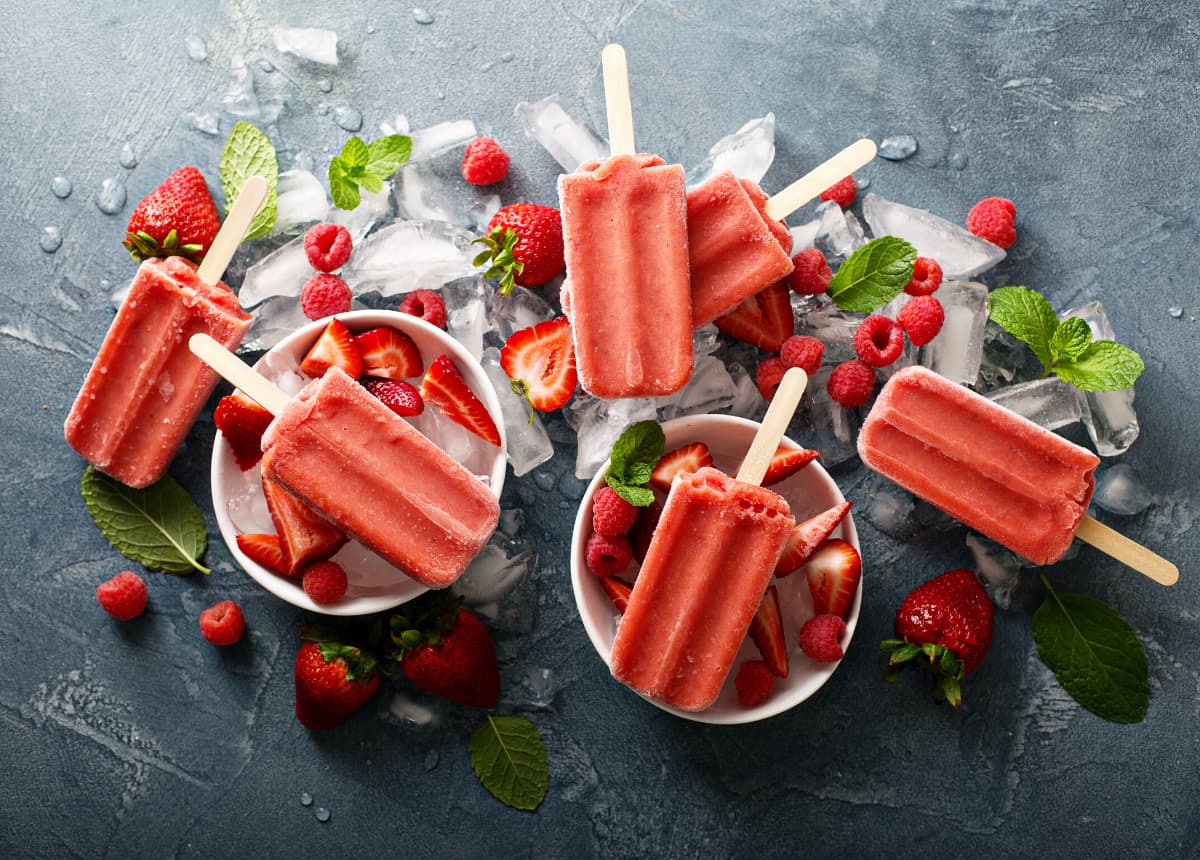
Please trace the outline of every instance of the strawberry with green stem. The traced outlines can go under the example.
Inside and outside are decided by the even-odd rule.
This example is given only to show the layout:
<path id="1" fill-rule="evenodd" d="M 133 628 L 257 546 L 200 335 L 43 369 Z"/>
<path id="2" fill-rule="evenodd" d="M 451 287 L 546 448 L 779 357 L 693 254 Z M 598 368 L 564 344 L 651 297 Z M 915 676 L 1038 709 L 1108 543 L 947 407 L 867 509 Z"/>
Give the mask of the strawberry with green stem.
<path id="1" fill-rule="evenodd" d="M 134 210 L 127 225 L 124 244 L 133 259 L 143 260 L 153 257 L 182 256 L 194 262 L 201 261 L 221 227 L 220 217 L 203 176 L 196 167 L 186 166 L 174 172 L 140 202 Z"/>
<path id="2" fill-rule="evenodd" d="M 462 597 L 446 602 L 442 601 L 414 619 L 398 614 L 391 617 L 390 624 L 391 639 L 398 649 L 394 655 L 406 677 L 419 689 L 464 705 L 487 708 L 495 705 L 499 697 L 499 677 L 494 648 L 489 633 L 477 616 L 462 607 Z"/>
<path id="3" fill-rule="evenodd" d="M 297 655 L 294 668 L 296 716 L 308 729 L 319 730 L 331 729 L 356 712 L 375 694 L 380 682 L 379 663 L 372 654 L 360 648 L 342 643 L 335 632 L 327 628 L 311 625 L 302 629 L 301 634 L 305 641 Z"/>
<path id="4" fill-rule="evenodd" d="M 564 246 L 561 217 L 559 211 L 551 207 L 529 203 L 517 203 L 502 208 L 491 218 L 484 236 L 474 239 L 471 243 L 482 245 L 484 249 L 472 260 L 476 267 L 488 266 L 482 277 L 500 279 L 499 293 L 508 294 L 515 284 L 526 287 L 541 286 L 557 276 L 565 269 Z"/>

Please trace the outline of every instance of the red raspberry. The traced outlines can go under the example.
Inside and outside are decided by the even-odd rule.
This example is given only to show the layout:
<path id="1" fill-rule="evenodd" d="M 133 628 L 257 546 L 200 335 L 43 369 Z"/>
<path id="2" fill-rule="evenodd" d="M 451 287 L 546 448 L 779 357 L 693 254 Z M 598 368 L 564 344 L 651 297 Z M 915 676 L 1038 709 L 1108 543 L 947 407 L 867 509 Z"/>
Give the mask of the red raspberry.
<path id="1" fill-rule="evenodd" d="M 465 150 L 461 166 L 461 172 L 464 179 L 474 185 L 487 185 L 499 182 L 506 178 L 510 162 L 510 157 L 496 140 L 480 136 L 469 142 Z"/>
<path id="2" fill-rule="evenodd" d="M 815 248 L 808 248 L 793 256 L 792 260 L 794 267 L 793 272 L 787 276 L 787 282 L 792 291 L 801 295 L 815 295 L 827 292 L 832 272 L 822 252 Z"/>
<path id="3" fill-rule="evenodd" d="M 940 331 L 944 321 L 944 311 L 940 302 L 934 296 L 919 296 L 911 299 L 899 311 L 896 321 L 904 330 L 912 343 L 916 346 L 922 346 L 932 341 Z"/>
<path id="4" fill-rule="evenodd" d="M 833 399 L 844 407 L 855 407 L 863 405 L 869 398 L 874 386 L 875 378 L 874 368 L 860 360 L 849 360 L 839 365 L 832 371 L 827 384 L 827 391 Z"/>
<path id="5" fill-rule="evenodd" d="M 405 381 L 382 379 L 371 379 L 364 382 L 364 386 L 368 391 L 400 416 L 407 417 L 420 415 L 424 410 L 424 402 L 417 388 Z"/>
<path id="6" fill-rule="evenodd" d="M 775 681 L 775 676 L 763 660 L 751 660 L 742 664 L 735 677 L 735 685 L 740 705 L 747 708 L 754 707 L 766 700 L 772 691 Z"/>
<path id="7" fill-rule="evenodd" d="M 917 257 L 914 266 L 912 278 L 903 291 L 913 296 L 928 295 L 938 290 L 943 278 L 943 270 L 935 259 L 923 257 Z"/>
<path id="8" fill-rule="evenodd" d="M 599 534 L 611 536 L 624 534 L 632 527 L 638 516 L 638 509 L 619 495 L 610 486 L 603 486 L 593 497 L 593 530 Z"/>
<path id="9" fill-rule="evenodd" d="M 97 586 L 96 593 L 99 603 L 107 613 L 121 621 L 128 621 L 142 614 L 147 604 L 148 597 L 145 583 L 136 573 L 127 570 L 119 573 Z"/>
<path id="10" fill-rule="evenodd" d="M 313 276 L 303 286 L 301 294 L 301 305 L 305 316 L 311 320 L 317 320 L 351 310 L 351 291 L 345 281 L 337 275 L 321 273 Z"/>
<path id="11" fill-rule="evenodd" d="M 306 255 L 311 265 L 320 272 L 328 273 L 336 271 L 349 261 L 352 250 L 352 241 L 349 231 L 343 226 L 330 223 L 321 223 L 313 226 L 306 232 L 303 243 Z"/>
<path id="12" fill-rule="evenodd" d="M 799 636 L 799 644 L 802 651 L 813 660 L 820 662 L 835 662 L 843 658 L 844 652 L 839 640 L 845 633 L 847 628 L 842 618 L 835 614 L 822 614 L 808 620 L 801 629 Z"/>
<path id="13" fill-rule="evenodd" d="M 445 329 L 447 324 L 447 314 L 444 301 L 440 294 L 431 290 L 419 289 L 407 294 L 399 305 L 398 311 L 416 316 L 439 328 Z"/>
<path id="14" fill-rule="evenodd" d="M 322 561 L 310 566 L 302 572 L 302 586 L 305 593 L 317 604 L 332 604 L 344 597 L 347 587 L 347 575 L 340 565 L 332 561 Z"/>
<path id="15" fill-rule="evenodd" d="M 901 327 L 890 319 L 879 314 L 871 314 L 859 324 L 854 334 L 853 341 L 856 353 L 863 362 L 874 367 L 883 367 L 895 361 L 903 351 L 904 337 Z"/>
<path id="16" fill-rule="evenodd" d="M 824 201 L 836 201 L 843 209 L 851 206 L 856 198 L 857 186 L 852 176 L 849 175 L 820 193 L 820 199 Z"/>
<path id="17" fill-rule="evenodd" d="M 770 401 L 776 392 L 788 368 L 779 356 L 770 356 L 762 361 L 757 368 L 756 381 L 758 389 L 763 398 Z"/>
<path id="18" fill-rule="evenodd" d="M 1016 240 L 1015 222 L 1016 212 L 1015 206 L 1011 200 L 1001 197 L 990 197 L 979 201 L 968 212 L 966 223 L 970 232 L 1004 249 L 1009 248 Z"/>
<path id="19" fill-rule="evenodd" d="M 803 335 L 792 335 L 782 344 L 780 358 L 787 367 L 799 367 L 812 377 L 821 367 L 824 349 L 822 341 L 815 337 Z"/>
<path id="20" fill-rule="evenodd" d="M 588 539 L 585 549 L 586 563 L 588 569 L 598 576 L 613 576 L 621 573 L 627 569 L 632 559 L 632 552 L 629 540 L 625 535 L 604 535 L 594 532 Z"/>
<path id="21" fill-rule="evenodd" d="M 224 600 L 205 610 L 200 615 L 199 624 L 204 638 L 214 645 L 225 646 L 234 644 L 241 639 L 245 629 L 245 622 L 243 614 L 237 604 L 230 600 Z"/>

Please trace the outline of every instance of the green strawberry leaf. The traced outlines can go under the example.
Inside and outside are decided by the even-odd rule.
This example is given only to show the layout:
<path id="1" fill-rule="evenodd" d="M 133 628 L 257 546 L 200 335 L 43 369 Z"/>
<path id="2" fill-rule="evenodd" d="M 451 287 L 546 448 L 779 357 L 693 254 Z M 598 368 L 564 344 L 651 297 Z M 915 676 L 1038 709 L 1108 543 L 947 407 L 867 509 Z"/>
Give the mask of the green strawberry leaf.
<path id="1" fill-rule="evenodd" d="M 267 180 L 268 190 L 262 205 L 244 237 L 246 241 L 268 235 L 276 220 L 277 207 L 278 160 L 274 146 L 264 133 L 249 122 L 239 121 L 232 128 L 221 152 L 219 170 L 227 212 L 237 198 L 247 179 L 253 176 L 261 176 Z"/>
<path id="2" fill-rule="evenodd" d="M 473 731 L 469 744 L 472 768 L 483 786 L 497 799 L 513 808 L 532 811 L 541 804 L 548 790 L 549 778 L 548 758 L 544 744 L 536 727 L 527 718 L 516 716 L 494 716 L 489 714 Z"/>
<path id="3" fill-rule="evenodd" d="M 1018 286 L 1004 286 L 991 291 L 988 298 L 989 316 L 1002 328 L 1028 345 L 1046 368 L 1054 362 L 1050 342 L 1060 324 L 1052 306 L 1042 295 L 1033 290 Z"/>
<path id="4" fill-rule="evenodd" d="M 1119 390 L 1132 387 L 1146 366 L 1137 352 L 1125 345 L 1111 341 L 1093 341 L 1080 356 L 1073 361 L 1059 361 L 1053 370 L 1064 381 L 1083 391 L 1100 391 Z"/>
<path id="5" fill-rule="evenodd" d="M 1087 595 L 1055 592 L 1043 574 L 1046 596 L 1031 620 L 1038 655 L 1068 693 L 1083 707 L 1104 719 L 1120 723 L 1135 723 L 1144 719 L 1149 699 L 1148 671 L 1146 655 L 1132 627 L 1105 603 Z"/>
<path id="6" fill-rule="evenodd" d="M 830 281 L 828 294 L 838 307 L 844 310 L 868 313 L 881 307 L 901 293 L 912 278 L 917 252 L 916 248 L 905 240 L 892 236 L 882 236 L 867 243 L 854 252 L 839 268 Z"/>
<path id="7" fill-rule="evenodd" d="M 1056 360 L 1074 361 L 1086 351 L 1092 340 L 1092 332 L 1086 321 L 1079 318 L 1069 318 L 1060 322 L 1051 337 L 1049 344 L 1050 351 Z"/>
<path id="8" fill-rule="evenodd" d="M 412 150 L 412 140 L 410 136 L 396 134 L 387 136 L 374 140 L 367 146 L 368 156 L 367 169 L 382 180 L 386 180 L 400 167 L 408 161 Z"/>
<path id="9" fill-rule="evenodd" d="M 211 570 L 198 562 L 207 548 L 207 531 L 201 511 L 185 490 L 169 475 L 143 489 L 132 489 L 88 465 L 81 478 L 81 492 L 88 510 L 104 537 L 123 555 L 149 569 L 175 574 L 186 574 L 196 570 L 206 574 Z"/>

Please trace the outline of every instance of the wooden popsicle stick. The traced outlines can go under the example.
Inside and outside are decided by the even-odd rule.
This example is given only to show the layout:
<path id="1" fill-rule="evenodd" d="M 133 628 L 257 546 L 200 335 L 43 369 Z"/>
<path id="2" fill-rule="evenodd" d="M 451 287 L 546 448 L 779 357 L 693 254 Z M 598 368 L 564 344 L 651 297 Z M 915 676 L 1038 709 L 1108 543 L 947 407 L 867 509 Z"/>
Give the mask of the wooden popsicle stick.
<path id="1" fill-rule="evenodd" d="M 1075 536 L 1097 549 L 1156 582 L 1165 586 L 1172 586 L 1178 581 L 1179 575 L 1178 566 L 1127 537 L 1089 516 L 1085 516 L 1076 531 Z"/>
<path id="2" fill-rule="evenodd" d="M 197 333 L 189 339 L 189 349 L 206 364 L 273 415 L 279 415 L 291 398 L 284 392 L 207 334 Z"/>
<path id="3" fill-rule="evenodd" d="M 834 184 L 874 160 L 877 148 L 873 140 L 863 138 L 857 141 L 768 199 L 765 208 L 766 213 L 771 219 L 782 220 Z"/>
<path id="4" fill-rule="evenodd" d="M 259 210 L 268 190 L 267 180 L 260 176 L 253 176 L 246 180 L 215 239 L 206 254 L 197 271 L 197 276 L 204 283 L 212 287 L 219 281 Z"/>
<path id="5" fill-rule="evenodd" d="M 636 154 L 633 124 L 626 57 L 623 47 L 618 44 L 609 44 L 602 51 L 602 63 L 607 115 L 608 130 L 611 156 Z"/>
<path id="6" fill-rule="evenodd" d="M 737 480 L 754 485 L 761 484 L 773 457 L 807 386 L 808 375 L 801 368 L 791 368 L 786 372 L 770 404 L 759 429 L 736 475 Z"/>

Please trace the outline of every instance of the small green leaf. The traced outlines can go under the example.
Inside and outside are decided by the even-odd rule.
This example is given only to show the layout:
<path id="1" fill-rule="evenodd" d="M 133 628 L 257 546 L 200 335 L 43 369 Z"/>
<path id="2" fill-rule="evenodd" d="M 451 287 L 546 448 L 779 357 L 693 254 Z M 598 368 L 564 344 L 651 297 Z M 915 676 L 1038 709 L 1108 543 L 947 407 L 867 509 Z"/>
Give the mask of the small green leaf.
<path id="1" fill-rule="evenodd" d="M 653 420 L 645 420 L 628 425 L 615 442 L 610 457 L 611 472 L 616 476 L 631 480 L 630 469 L 637 463 L 649 463 L 652 470 L 662 456 L 665 446 L 665 436 L 659 424 Z M 648 475 L 645 480 L 650 480 Z"/>
<path id="2" fill-rule="evenodd" d="M 1064 381 L 1083 391 L 1100 391 L 1119 390 L 1132 387 L 1144 369 L 1144 363 L 1138 353 L 1125 345 L 1111 341 L 1093 341 L 1078 358 L 1070 362 L 1060 361 L 1054 368 L 1056 374 Z"/>
<path id="3" fill-rule="evenodd" d="M 489 714 L 473 731 L 469 744 L 472 767 L 476 775 L 485 788 L 500 801 L 516 809 L 533 810 L 539 806 L 547 793 L 549 782 L 548 758 L 544 744 L 536 727 L 527 718 L 516 716 L 494 716 Z"/>
<path id="4" fill-rule="evenodd" d="M 406 163 L 411 154 L 412 148 L 412 140 L 410 136 L 396 134 L 383 137 L 375 140 L 368 144 L 368 158 L 367 169 L 382 180 L 386 180 L 401 166 Z"/>
<path id="5" fill-rule="evenodd" d="M 383 190 L 383 180 L 378 176 L 370 172 L 365 172 L 359 180 L 359 184 L 369 192 L 377 194 Z"/>
<path id="6" fill-rule="evenodd" d="M 207 531 L 201 511 L 184 489 L 168 475 L 145 489 L 132 489 L 88 465 L 81 478 L 81 492 L 90 514 L 103 535 L 123 555 L 149 569 L 184 575 L 195 570 L 208 574 L 210 569 L 198 563 L 207 546 Z"/>
<path id="7" fill-rule="evenodd" d="M 636 507 L 649 507 L 654 501 L 654 494 L 649 488 L 642 486 L 636 486 L 628 484 L 623 484 L 613 487 L 618 496 Z"/>
<path id="8" fill-rule="evenodd" d="M 231 130 L 222 150 L 219 169 L 227 210 L 233 205 L 246 181 L 253 176 L 261 176 L 267 180 L 268 190 L 262 205 L 247 231 L 245 241 L 258 238 L 269 233 L 277 218 L 277 198 L 278 164 L 275 148 L 265 134 L 249 122 L 239 121 Z"/>
<path id="9" fill-rule="evenodd" d="M 1144 719 L 1149 699 L 1148 671 L 1146 655 L 1133 629 L 1108 605 L 1087 595 L 1055 592 L 1043 574 L 1046 596 L 1032 618 L 1033 635 L 1039 656 L 1067 692 L 1083 707 L 1106 720 L 1122 723 L 1135 723 Z"/>
<path id="10" fill-rule="evenodd" d="M 1092 332 L 1086 321 L 1079 318 L 1068 318 L 1058 325 L 1050 339 L 1049 346 L 1051 353 L 1056 360 L 1063 360 L 1074 361 L 1086 351 L 1092 340 Z"/>
<path id="11" fill-rule="evenodd" d="M 1029 346 L 1045 367 L 1049 368 L 1053 361 L 1050 343 L 1059 323 L 1053 308 L 1041 294 L 1025 287 L 1015 286 L 1004 286 L 991 291 L 988 298 L 989 315 L 998 325 Z"/>
<path id="12" fill-rule="evenodd" d="M 357 136 L 352 136 L 343 146 L 339 157 L 348 170 L 355 168 L 365 168 L 370 161 L 370 153 L 367 144 Z"/>
<path id="13" fill-rule="evenodd" d="M 332 201 L 337 208 L 345 210 L 353 210 L 359 205 L 361 198 L 358 185 L 347 173 L 345 166 L 339 157 L 335 157 L 330 164 L 328 176 Z"/>
<path id="14" fill-rule="evenodd" d="M 902 292 L 911 279 L 917 255 L 917 249 L 907 241 L 894 236 L 882 236 L 867 243 L 854 252 L 839 268 L 829 283 L 828 295 L 840 309 L 861 312 L 869 312 L 882 307 Z"/>

